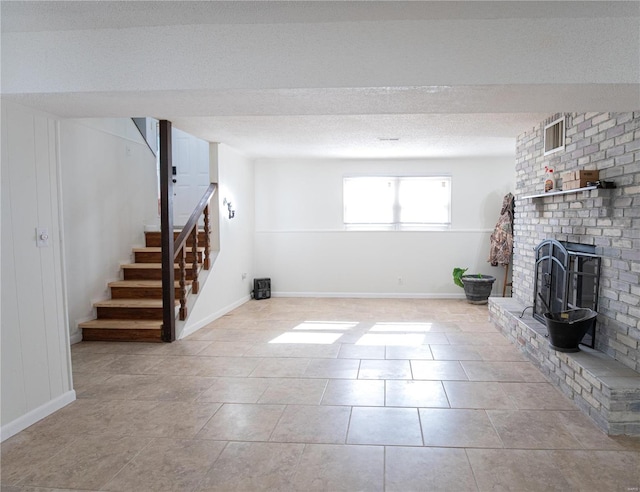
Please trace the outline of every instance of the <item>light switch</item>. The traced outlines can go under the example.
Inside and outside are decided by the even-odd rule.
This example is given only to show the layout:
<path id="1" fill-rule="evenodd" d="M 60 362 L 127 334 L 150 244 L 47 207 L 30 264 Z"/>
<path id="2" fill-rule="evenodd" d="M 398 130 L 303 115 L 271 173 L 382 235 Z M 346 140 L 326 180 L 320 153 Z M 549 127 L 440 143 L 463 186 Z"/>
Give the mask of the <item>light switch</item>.
<path id="1" fill-rule="evenodd" d="M 49 245 L 49 236 L 48 229 L 39 227 L 37 228 L 36 229 L 36 239 L 37 247 L 48 247 Z"/>

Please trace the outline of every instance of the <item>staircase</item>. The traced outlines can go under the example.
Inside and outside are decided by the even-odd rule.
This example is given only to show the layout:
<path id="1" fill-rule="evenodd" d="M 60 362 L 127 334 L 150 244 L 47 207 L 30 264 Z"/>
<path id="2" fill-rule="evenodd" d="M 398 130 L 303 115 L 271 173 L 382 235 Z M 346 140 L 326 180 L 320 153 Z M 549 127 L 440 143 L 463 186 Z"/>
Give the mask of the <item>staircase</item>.
<path id="1" fill-rule="evenodd" d="M 79 324 L 85 341 L 121 341 L 162 342 L 163 307 L 162 303 L 161 232 L 145 232 L 145 248 L 133 248 L 134 263 L 121 265 L 123 280 L 115 281 L 108 284 L 112 298 L 95 303 L 97 319 L 85 322 Z M 186 287 L 189 292 L 194 278 L 193 265 L 192 240 L 188 238 L 186 258 Z M 197 251 L 198 269 L 203 265 L 204 247 L 198 247 Z M 176 309 L 179 305 L 180 291 L 179 282 L 175 281 Z M 198 231 L 198 244 L 205 244 L 205 231 Z M 176 279 L 180 278 L 179 266 L 175 264 Z M 174 240 L 179 235 L 177 230 L 174 234 Z"/>

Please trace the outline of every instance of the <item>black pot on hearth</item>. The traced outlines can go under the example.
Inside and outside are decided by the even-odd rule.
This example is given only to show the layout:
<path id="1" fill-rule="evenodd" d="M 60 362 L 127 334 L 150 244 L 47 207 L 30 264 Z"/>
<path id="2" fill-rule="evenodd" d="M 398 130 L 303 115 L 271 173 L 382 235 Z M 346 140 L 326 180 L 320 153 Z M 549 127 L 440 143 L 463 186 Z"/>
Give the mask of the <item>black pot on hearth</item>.
<path id="1" fill-rule="evenodd" d="M 550 347 L 561 352 L 579 352 L 578 345 L 586 333 L 593 327 L 596 321 L 597 312 L 590 309 L 581 308 L 553 313 L 543 313 L 548 331 Z"/>

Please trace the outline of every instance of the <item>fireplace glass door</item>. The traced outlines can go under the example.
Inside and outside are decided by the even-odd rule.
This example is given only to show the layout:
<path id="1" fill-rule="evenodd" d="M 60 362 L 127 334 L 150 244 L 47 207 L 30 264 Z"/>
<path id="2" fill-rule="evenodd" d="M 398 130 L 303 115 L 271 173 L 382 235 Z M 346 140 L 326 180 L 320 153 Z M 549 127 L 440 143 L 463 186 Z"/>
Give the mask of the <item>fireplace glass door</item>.
<path id="1" fill-rule="evenodd" d="M 536 277 L 534 305 L 534 316 L 541 321 L 545 321 L 542 316 L 545 312 L 559 312 L 567 309 L 566 299 L 567 297 L 567 288 L 568 254 L 565 248 L 558 242 L 554 240 L 548 240 L 540 244 L 536 249 Z"/>
<path id="2" fill-rule="evenodd" d="M 545 240 L 537 246 L 535 255 L 536 259 L 535 272 L 533 316 L 540 321 L 544 322 L 543 314 L 548 311 L 557 312 L 577 308 L 587 308 L 597 311 L 598 303 L 599 282 L 601 258 L 595 254 L 595 246 L 570 243 L 562 243 L 555 240 Z M 595 344 L 595 328 L 583 338 L 582 343 L 593 348 Z"/>

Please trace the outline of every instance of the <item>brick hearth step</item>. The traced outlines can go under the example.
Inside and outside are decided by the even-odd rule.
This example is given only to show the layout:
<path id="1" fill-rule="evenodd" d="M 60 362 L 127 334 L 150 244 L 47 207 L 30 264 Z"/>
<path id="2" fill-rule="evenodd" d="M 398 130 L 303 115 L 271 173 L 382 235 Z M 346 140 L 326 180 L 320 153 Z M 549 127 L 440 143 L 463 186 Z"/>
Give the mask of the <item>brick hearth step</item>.
<path id="1" fill-rule="evenodd" d="M 513 298 L 505 298 L 489 297 L 489 318 L 511 342 L 538 367 L 544 376 L 574 402 L 579 409 L 588 416 L 603 430 L 611 435 L 625 434 L 632 436 L 640 436 L 640 374 L 604 353 L 581 345 L 579 352 L 571 353 L 559 352 L 550 347 L 548 339 L 546 326 L 525 312 L 525 306 Z"/>

